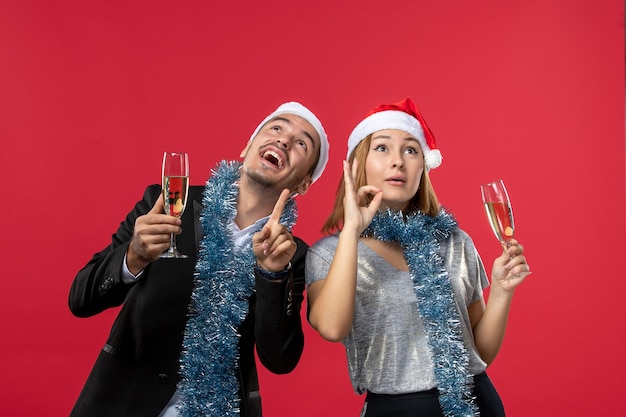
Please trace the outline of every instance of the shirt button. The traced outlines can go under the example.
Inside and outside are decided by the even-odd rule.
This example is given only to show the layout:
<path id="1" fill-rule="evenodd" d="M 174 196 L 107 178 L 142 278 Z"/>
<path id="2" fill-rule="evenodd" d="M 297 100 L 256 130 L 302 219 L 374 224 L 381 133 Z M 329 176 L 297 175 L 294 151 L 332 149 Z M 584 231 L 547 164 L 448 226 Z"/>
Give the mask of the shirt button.
<path id="1" fill-rule="evenodd" d="M 160 373 L 158 377 L 160 382 L 163 384 L 167 384 L 169 382 L 169 378 L 167 374 L 163 373 Z"/>

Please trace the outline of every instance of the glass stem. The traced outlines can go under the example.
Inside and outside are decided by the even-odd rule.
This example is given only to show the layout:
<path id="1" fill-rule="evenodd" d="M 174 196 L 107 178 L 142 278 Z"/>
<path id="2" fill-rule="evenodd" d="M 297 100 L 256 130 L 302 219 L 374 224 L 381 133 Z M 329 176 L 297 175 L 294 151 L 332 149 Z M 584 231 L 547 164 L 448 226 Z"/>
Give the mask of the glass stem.
<path id="1" fill-rule="evenodd" d="M 168 251 L 168 252 L 173 254 L 177 252 L 176 241 L 175 236 L 172 232 L 171 236 L 170 247 Z"/>

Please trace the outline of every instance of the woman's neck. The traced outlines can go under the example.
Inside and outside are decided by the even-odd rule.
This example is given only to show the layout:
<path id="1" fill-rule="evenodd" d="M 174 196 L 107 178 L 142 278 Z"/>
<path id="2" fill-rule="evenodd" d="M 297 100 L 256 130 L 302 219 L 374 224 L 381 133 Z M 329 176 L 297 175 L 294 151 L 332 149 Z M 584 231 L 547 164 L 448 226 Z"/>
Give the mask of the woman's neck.
<path id="1" fill-rule="evenodd" d="M 408 267 L 401 246 L 395 242 L 384 242 L 371 237 L 365 237 L 360 239 L 372 250 L 384 259 L 395 268 L 402 271 L 408 271 Z"/>

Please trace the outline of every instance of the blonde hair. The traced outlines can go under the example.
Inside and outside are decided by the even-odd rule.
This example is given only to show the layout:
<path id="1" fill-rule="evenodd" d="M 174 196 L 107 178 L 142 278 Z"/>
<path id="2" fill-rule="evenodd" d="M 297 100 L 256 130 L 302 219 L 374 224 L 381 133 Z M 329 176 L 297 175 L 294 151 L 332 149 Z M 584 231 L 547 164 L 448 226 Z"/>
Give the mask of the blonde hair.
<path id="1" fill-rule="evenodd" d="M 441 206 L 429 178 L 426 168 L 422 172 L 419 188 L 413 198 L 409 201 L 404 213 L 409 214 L 419 211 L 429 216 L 434 217 L 439 213 Z M 332 211 L 321 229 L 322 233 L 331 234 L 335 231 L 341 229 L 343 223 L 344 211 L 343 201 L 345 196 L 344 176 L 342 175 L 337 189 L 335 202 Z M 367 179 L 365 169 L 365 162 L 369 153 L 372 135 L 372 133 L 363 139 L 354 149 L 350 155 L 349 160 L 351 166 L 356 158 L 359 162 L 355 180 L 355 190 L 367 184 Z"/>

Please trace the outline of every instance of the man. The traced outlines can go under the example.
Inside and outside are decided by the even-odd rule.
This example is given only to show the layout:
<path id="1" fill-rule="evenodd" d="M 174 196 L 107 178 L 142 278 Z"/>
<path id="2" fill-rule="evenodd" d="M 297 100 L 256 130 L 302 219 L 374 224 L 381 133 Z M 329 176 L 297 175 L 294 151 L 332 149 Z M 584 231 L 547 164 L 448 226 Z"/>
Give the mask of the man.
<path id="1" fill-rule="evenodd" d="M 108 308 L 123 304 L 104 346 L 72 411 L 71 416 L 150 416 L 239 415 L 247 417 L 262 416 L 254 353 L 255 345 L 261 363 L 273 373 L 288 373 L 296 367 L 302 353 L 303 339 L 300 317 L 304 286 L 304 260 L 307 244 L 291 235 L 289 228 L 295 222 L 296 208 L 290 195 L 305 194 L 312 183 L 320 177 L 328 160 L 329 145 L 323 127 L 315 115 L 299 103 L 289 102 L 280 106 L 257 127 L 241 154 L 242 163 L 223 162 L 218 165 L 205 187 L 190 187 L 188 203 L 181 219 L 163 214 L 163 202 L 160 186 L 151 186 L 121 224 L 108 247 L 96 254 L 77 275 L 70 290 L 69 307 L 78 318 L 92 316 Z M 162 259 L 158 256 L 169 247 L 171 233 L 179 234 L 176 246 L 188 259 Z"/>

